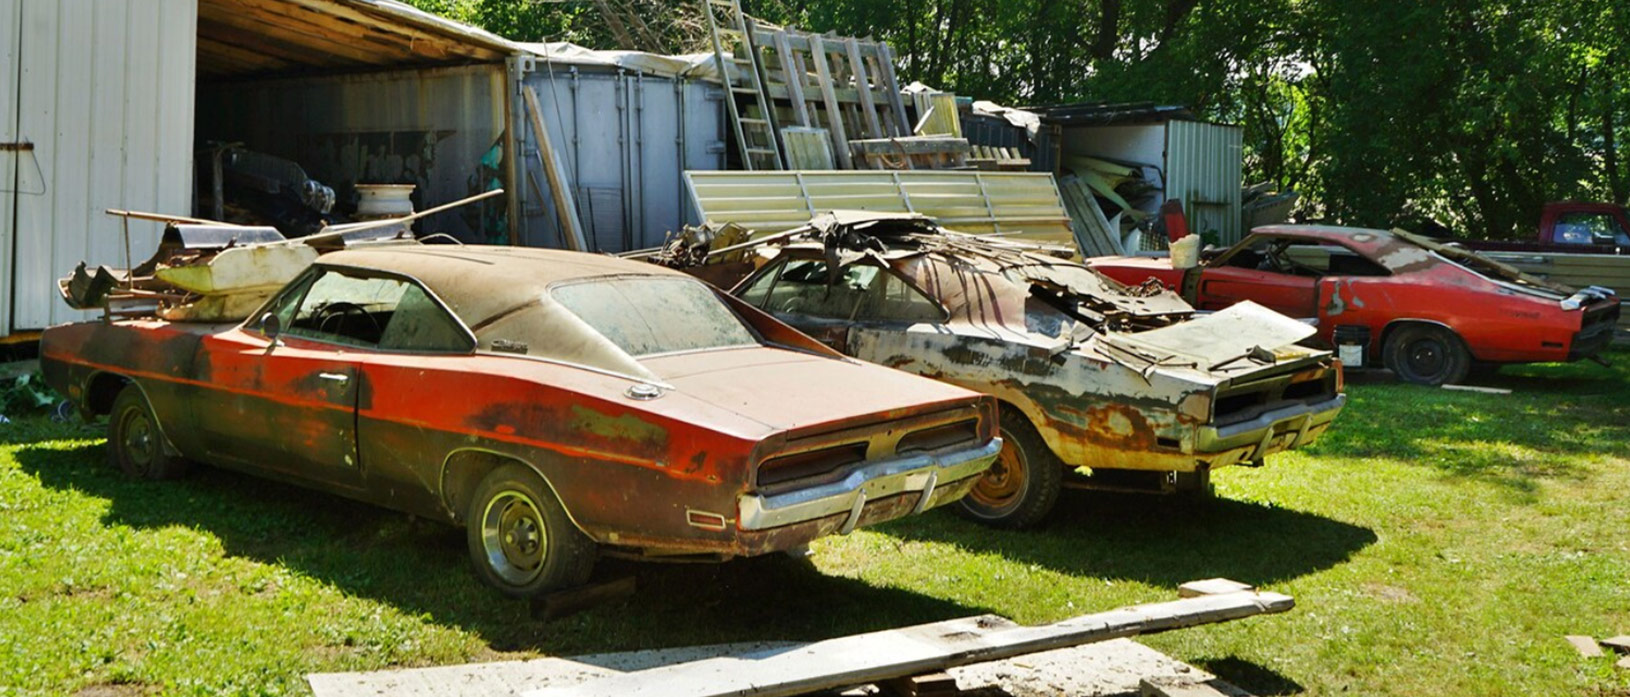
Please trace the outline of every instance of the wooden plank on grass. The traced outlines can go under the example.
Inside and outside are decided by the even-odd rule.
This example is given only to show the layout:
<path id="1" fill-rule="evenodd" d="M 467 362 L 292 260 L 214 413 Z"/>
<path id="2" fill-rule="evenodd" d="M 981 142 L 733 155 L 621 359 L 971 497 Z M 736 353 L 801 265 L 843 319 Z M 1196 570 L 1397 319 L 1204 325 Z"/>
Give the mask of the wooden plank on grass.
<path id="1" fill-rule="evenodd" d="M 721 658 L 686 663 L 612 677 L 573 687 L 544 689 L 526 693 L 526 697 L 746 697 L 788 697 L 826 689 L 865 684 L 1037 652 L 1284 611 L 1295 606 L 1291 597 L 1273 593 L 1237 593 L 1199 597 L 1137 606 L 1077 617 L 1053 624 L 1032 627 L 1014 626 L 1002 617 L 986 615 L 838 638 L 755 659 Z"/>
<path id="2" fill-rule="evenodd" d="M 1589 658 L 1594 658 L 1604 656 L 1603 652 L 1595 639 L 1589 636 L 1575 635 L 1569 635 L 1564 637 L 1576 650 L 1582 657 Z"/>

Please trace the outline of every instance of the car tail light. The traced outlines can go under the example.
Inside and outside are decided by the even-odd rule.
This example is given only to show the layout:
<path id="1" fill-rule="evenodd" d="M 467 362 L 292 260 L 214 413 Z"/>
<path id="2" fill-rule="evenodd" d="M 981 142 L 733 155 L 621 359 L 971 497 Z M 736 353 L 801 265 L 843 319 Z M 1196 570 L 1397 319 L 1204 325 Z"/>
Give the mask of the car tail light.
<path id="1" fill-rule="evenodd" d="M 816 478 L 827 475 L 847 466 L 864 461 L 868 444 L 860 442 L 813 450 L 770 458 L 759 465 L 757 473 L 757 484 L 762 487 L 798 480 Z"/>
<path id="2" fill-rule="evenodd" d="M 919 450 L 935 450 L 957 444 L 977 440 L 979 436 L 979 424 L 975 418 L 918 430 L 909 433 L 900 440 L 896 449 L 899 454 Z"/>

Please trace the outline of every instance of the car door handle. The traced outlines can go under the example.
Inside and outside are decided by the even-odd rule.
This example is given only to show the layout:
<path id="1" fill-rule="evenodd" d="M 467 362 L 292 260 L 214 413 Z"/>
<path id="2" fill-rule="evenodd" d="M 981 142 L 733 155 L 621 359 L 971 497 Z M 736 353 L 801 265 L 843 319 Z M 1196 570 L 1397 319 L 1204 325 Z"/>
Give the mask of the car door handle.
<path id="1" fill-rule="evenodd" d="M 334 373 L 324 372 L 319 374 L 319 378 L 325 380 L 343 384 L 348 382 L 351 379 L 349 375 L 341 373 Z"/>

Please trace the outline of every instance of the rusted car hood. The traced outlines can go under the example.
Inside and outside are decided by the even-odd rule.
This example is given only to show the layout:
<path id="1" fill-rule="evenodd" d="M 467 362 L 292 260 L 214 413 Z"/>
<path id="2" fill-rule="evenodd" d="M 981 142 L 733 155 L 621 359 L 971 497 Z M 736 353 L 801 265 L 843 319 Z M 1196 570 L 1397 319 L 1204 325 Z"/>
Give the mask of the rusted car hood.
<path id="1" fill-rule="evenodd" d="M 850 420 L 879 415 L 895 418 L 932 411 L 934 402 L 949 406 L 972 403 L 977 398 L 966 390 L 862 362 L 829 358 L 775 348 L 751 347 L 649 357 L 641 362 L 687 398 L 697 400 L 776 430 L 798 430 L 825 424 L 841 425 Z M 866 384 L 868 389 L 854 390 L 855 384 Z"/>

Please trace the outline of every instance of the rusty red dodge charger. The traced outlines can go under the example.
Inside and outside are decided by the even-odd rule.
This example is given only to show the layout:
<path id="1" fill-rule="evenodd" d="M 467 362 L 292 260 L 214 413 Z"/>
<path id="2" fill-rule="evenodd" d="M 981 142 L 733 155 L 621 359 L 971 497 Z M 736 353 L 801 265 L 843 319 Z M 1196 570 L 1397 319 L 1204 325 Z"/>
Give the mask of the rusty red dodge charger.
<path id="1" fill-rule="evenodd" d="M 50 383 L 90 415 L 108 414 L 110 458 L 135 477 L 172 478 L 192 460 L 246 471 L 464 526 L 478 576 L 508 595 L 523 597 L 584 582 L 598 554 L 651 558 L 720 560 L 797 549 L 814 539 L 956 501 L 987 470 L 999 450 L 994 401 L 970 391 L 846 358 L 688 276 L 641 263 L 569 252 L 408 244 L 337 251 L 320 257 L 239 324 L 168 321 L 156 314 L 54 327 L 42 339 L 43 366 Z"/>

